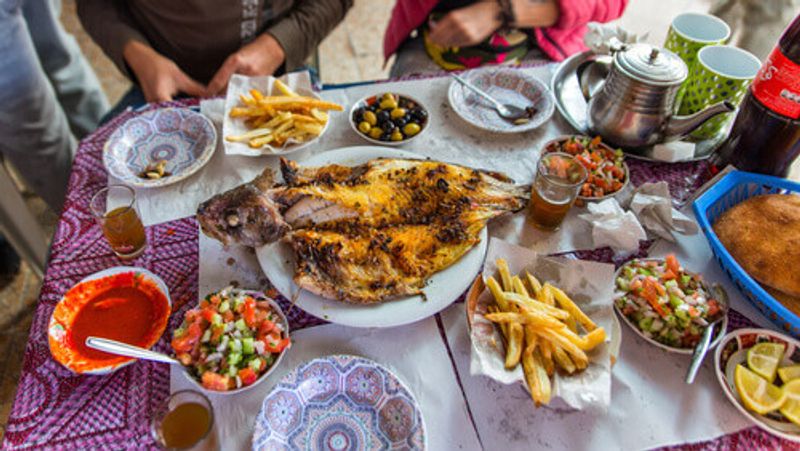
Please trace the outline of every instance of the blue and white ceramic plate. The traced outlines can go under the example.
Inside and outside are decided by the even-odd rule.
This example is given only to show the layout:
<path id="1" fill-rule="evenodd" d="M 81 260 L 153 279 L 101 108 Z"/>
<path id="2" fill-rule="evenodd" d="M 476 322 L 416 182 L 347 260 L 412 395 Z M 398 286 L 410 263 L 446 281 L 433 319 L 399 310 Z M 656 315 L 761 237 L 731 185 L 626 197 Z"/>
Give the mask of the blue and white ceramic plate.
<path id="1" fill-rule="evenodd" d="M 318 450 L 425 450 L 424 422 L 419 408 L 411 392 L 389 370 L 373 361 L 361 357 L 346 355 L 336 355 L 316 359 L 300 366 L 284 377 L 265 399 L 256 420 L 252 446 L 254 450 L 310 449 Z"/>
<path id="2" fill-rule="evenodd" d="M 147 188 L 164 186 L 182 181 L 202 168 L 210 159 L 216 149 L 217 135 L 216 130 L 210 120 L 201 114 L 185 108 L 168 108 L 149 111 L 128 120 L 112 134 L 105 145 L 103 159 L 105 167 L 111 175 L 127 184 L 138 187 Z M 139 176 L 148 165 L 155 164 L 162 160 L 166 160 L 166 170 L 170 175 L 157 179 L 146 179 Z"/>

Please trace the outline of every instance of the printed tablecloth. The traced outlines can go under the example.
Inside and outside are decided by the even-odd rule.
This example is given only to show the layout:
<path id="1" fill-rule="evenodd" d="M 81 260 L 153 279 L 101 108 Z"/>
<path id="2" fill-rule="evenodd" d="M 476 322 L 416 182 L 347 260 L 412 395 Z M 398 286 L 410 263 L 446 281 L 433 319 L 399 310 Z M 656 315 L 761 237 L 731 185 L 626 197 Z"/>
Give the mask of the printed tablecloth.
<path id="1" fill-rule="evenodd" d="M 79 148 L 69 185 L 68 197 L 54 237 L 49 264 L 30 332 L 17 393 L 8 422 L 3 449 L 61 448 L 66 449 L 112 448 L 140 449 L 156 447 L 150 432 L 149 420 L 154 410 L 169 394 L 169 366 L 141 361 L 106 376 L 76 376 L 51 359 L 47 338 L 47 325 L 55 305 L 68 289 L 83 278 L 102 269 L 123 264 L 111 251 L 87 207 L 91 195 L 108 182 L 101 156 L 104 142 L 115 129 L 136 113 L 128 111 L 116 118 L 83 141 Z M 193 217 L 147 227 L 149 245 L 143 256 L 133 261 L 133 265 L 146 268 L 162 277 L 168 285 L 175 307 L 165 337 L 177 326 L 183 313 L 198 298 L 198 227 Z M 668 179 L 678 200 L 686 199 L 706 178 L 705 163 L 655 164 L 629 160 L 633 184 Z M 796 446 L 752 427 L 713 440 L 680 446 L 685 449 L 717 449 L 724 448 L 769 449 Z M 325 322 L 293 308 L 289 318 L 294 331 Z M 607 249 L 571 252 L 574 257 L 611 262 L 614 254 Z M 734 312 L 731 319 L 731 328 L 749 325 L 750 321 Z M 157 107 L 197 105 L 196 99 L 164 103 Z M 159 351 L 167 351 L 168 340 L 163 337 L 155 347 Z M 500 443 L 482 443 L 488 450 Z M 437 315 L 438 326 L 443 330 L 442 319 Z M 640 255 L 646 253 L 647 245 L 643 245 Z"/>

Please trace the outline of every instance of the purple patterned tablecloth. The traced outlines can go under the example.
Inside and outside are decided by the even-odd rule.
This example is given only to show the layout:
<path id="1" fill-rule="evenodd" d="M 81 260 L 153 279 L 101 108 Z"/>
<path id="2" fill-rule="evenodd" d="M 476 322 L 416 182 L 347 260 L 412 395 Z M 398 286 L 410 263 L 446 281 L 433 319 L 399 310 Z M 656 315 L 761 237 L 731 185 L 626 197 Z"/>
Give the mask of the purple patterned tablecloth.
<path id="1" fill-rule="evenodd" d="M 9 418 L 2 449 L 83 449 L 98 448 L 131 449 L 154 448 L 155 444 L 150 434 L 149 420 L 154 408 L 169 395 L 169 366 L 141 361 L 107 376 L 78 376 L 63 368 L 50 357 L 47 338 L 47 325 L 55 305 L 69 288 L 86 276 L 108 267 L 124 265 L 111 251 L 89 211 L 88 202 L 93 193 L 108 183 L 101 157 L 104 142 L 119 125 L 137 113 L 129 111 L 122 114 L 84 140 L 79 147 L 69 185 L 68 197 L 54 237 L 49 264 L 30 332 L 17 393 Z M 168 285 L 174 306 L 168 330 L 175 328 L 185 309 L 198 298 L 198 227 L 193 217 L 148 227 L 148 247 L 144 255 L 128 264 L 146 268 L 162 277 Z M 668 180 L 678 201 L 684 200 L 707 179 L 706 163 L 658 164 L 629 160 L 632 182 L 637 185 L 646 181 Z M 757 428 L 753 427 L 706 442 L 684 445 L 680 448 L 695 450 L 797 448 L 793 443 L 781 440 Z M 301 327 L 324 322 L 293 308 L 290 321 Z M 607 250 L 573 253 L 575 257 L 610 262 L 612 253 Z M 732 328 L 750 325 L 749 321 L 734 312 L 731 322 Z M 182 100 L 159 106 L 189 106 L 197 104 L 197 100 Z M 155 348 L 165 352 L 169 341 L 163 337 Z"/>

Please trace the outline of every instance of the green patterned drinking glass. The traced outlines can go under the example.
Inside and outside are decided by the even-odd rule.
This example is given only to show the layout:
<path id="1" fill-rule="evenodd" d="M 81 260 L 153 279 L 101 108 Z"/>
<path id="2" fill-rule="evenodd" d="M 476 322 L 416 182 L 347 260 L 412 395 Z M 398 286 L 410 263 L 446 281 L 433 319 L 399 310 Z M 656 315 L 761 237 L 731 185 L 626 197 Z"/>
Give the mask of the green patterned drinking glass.
<path id="1" fill-rule="evenodd" d="M 751 81 L 753 80 L 761 66 L 760 60 L 749 52 L 732 46 L 722 45 L 703 47 L 698 53 L 697 62 L 691 70 L 687 81 L 684 96 L 680 107 L 679 114 L 684 115 L 694 113 L 703 109 L 710 105 L 726 100 L 738 106 Z M 712 118 L 705 123 L 691 134 L 692 138 L 703 139 L 713 138 L 726 128 L 734 113 L 723 113 Z"/>

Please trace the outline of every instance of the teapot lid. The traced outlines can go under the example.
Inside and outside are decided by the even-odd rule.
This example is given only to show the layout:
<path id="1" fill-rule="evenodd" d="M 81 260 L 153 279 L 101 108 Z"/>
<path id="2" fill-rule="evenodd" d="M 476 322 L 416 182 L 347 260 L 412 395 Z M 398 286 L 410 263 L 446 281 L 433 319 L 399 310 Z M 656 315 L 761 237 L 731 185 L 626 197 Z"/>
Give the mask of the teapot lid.
<path id="1" fill-rule="evenodd" d="M 627 74 L 648 84 L 665 85 L 676 85 L 681 83 L 688 77 L 688 68 L 682 59 L 674 53 L 668 50 L 646 44 L 638 44 L 628 45 L 614 55 L 617 63 Z"/>

